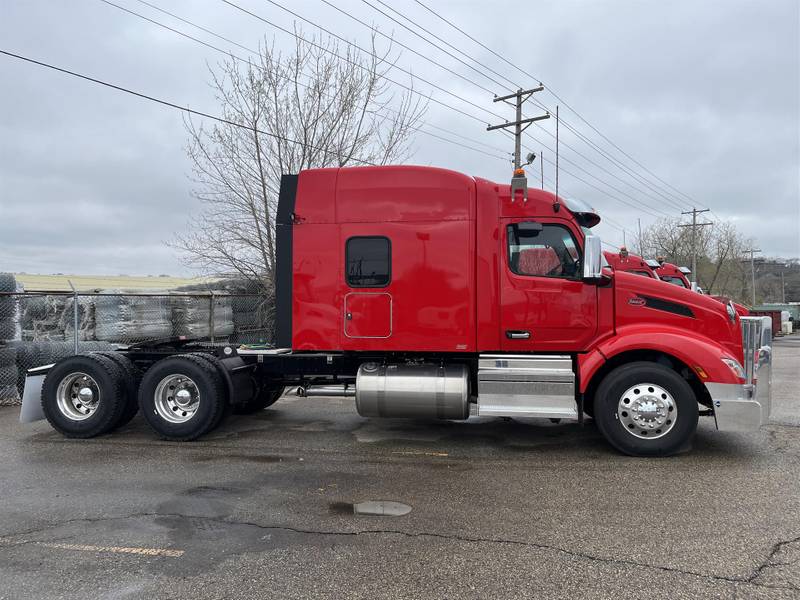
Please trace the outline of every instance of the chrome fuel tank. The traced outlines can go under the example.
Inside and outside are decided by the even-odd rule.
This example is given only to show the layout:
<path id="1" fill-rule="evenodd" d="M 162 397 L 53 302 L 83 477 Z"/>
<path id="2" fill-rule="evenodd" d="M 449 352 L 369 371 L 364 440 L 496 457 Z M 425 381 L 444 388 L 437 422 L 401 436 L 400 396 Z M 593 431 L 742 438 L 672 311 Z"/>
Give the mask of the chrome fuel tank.
<path id="1" fill-rule="evenodd" d="M 467 419 L 469 415 L 469 380 L 467 367 L 463 365 L 415 364 L 390 364 L 364 363 L 359 367 L 356 383 L 356 406 L 359 414 L 368 417 L 457 419 Z"/>

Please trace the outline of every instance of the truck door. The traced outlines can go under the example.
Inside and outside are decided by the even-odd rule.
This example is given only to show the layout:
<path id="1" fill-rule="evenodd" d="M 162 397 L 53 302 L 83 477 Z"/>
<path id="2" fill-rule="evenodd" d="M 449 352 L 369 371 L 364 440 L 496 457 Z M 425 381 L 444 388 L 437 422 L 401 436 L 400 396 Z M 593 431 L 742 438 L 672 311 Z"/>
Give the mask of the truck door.
<path id="1" fill-rule="evenodd" d="M 566 352 L 584 350 L 597 331 L 597 286 L 582 281 L 582 251 L 577 242 L 576 233 L 567 221 L 535 221 L 530 219 L 506 218 L 501 220 L 502 239 L 504 260 L 500 267 L 501 309 L 501 345 L 503 350 L 527 352 L 553 351 Z"/>
<path id="2" fill-rule="evenodd" d="M 346 338 L 389 338 L 392 334 L 392 296 L 389 290 L 391 279 L 391 242 L 387 237 L 377 236 L 354 235 L 345 238 L 345 279 L 347 286 L 343 303 L 343 333 Z"/>

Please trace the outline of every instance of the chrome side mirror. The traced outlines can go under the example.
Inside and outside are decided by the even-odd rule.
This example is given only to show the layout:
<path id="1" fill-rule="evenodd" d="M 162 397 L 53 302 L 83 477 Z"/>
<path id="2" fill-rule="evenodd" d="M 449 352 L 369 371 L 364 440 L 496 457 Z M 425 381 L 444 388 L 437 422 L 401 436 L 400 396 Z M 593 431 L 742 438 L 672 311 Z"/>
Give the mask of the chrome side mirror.
<path id="1" fill-rule="evenodd" d="M 585 239 L 583 269 L 583 280 L 597 280 L 602 278 L 602 246 L 600 237 L 592 235 L 587 235 Z"/>

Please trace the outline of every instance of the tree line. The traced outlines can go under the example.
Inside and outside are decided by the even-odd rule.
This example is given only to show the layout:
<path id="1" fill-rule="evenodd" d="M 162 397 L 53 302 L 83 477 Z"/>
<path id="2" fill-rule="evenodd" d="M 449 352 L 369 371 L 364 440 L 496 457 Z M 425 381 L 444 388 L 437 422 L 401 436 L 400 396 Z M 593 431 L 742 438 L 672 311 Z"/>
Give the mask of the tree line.
<path id="1" fill-rule="evenodd" d="M 752 265 L 749 250 L 753 245 L 753 240 L 746 238 L 732 223 L 716 221 L 711 225 L 696 228 L 697 271 L 694 275 L 699 286 L 708 294 L 724 296 L 748 305 L 752 303 L 752 270 L 755 266 L 755 291 L 756 303 L 800 300 L 800 260 L 757 257 Z M 681 266 L 692 266 L 692 231 L 690 227 L 680 227 L 684 224 L 679 218 L 659 220 L 643 230 L 632 249 L 646 258 L 657 258 Z"/>

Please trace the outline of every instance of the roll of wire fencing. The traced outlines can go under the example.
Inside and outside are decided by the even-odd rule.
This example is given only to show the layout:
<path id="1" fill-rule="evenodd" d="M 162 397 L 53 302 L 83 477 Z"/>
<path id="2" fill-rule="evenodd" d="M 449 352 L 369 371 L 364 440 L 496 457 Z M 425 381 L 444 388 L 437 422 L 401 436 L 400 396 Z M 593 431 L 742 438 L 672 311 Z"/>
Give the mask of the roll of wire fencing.
<path id="1" fill-rule="evenodd" d="M 54 363 L 75 353 L 76 344 L 79 353 L 109 349 L 179 337 L 215 344 L 271 344 L 274 340 L 274 307 L 270 297 L 259 294 L 233 294 L 224 292 L 152 294 L 124 293 L 120 291 L 89 293 L 56 292 L 50 293 L 18 292 L 0 275 L 0 406 L 19 404 L 22 396 L 27 369 Z"/>

